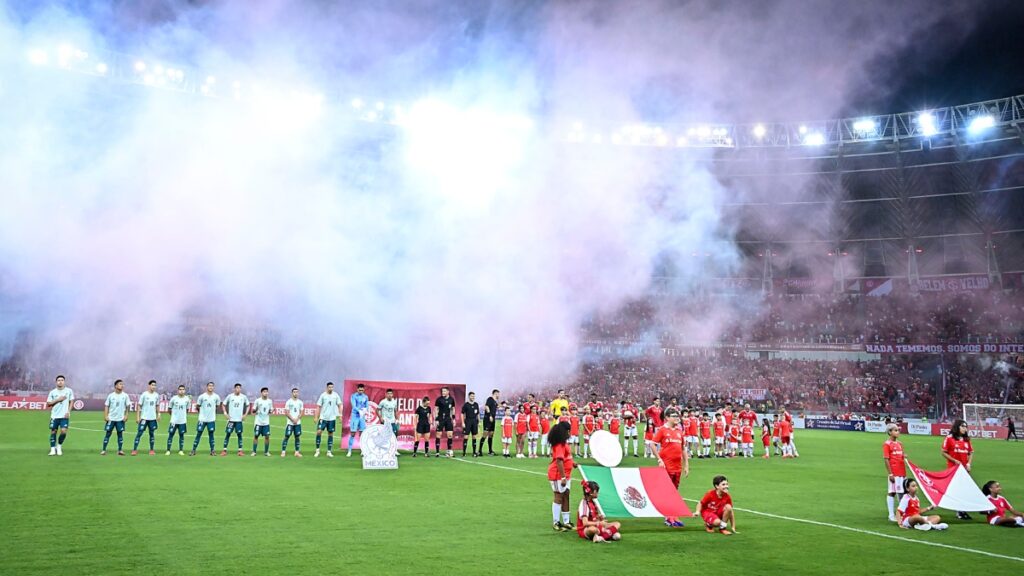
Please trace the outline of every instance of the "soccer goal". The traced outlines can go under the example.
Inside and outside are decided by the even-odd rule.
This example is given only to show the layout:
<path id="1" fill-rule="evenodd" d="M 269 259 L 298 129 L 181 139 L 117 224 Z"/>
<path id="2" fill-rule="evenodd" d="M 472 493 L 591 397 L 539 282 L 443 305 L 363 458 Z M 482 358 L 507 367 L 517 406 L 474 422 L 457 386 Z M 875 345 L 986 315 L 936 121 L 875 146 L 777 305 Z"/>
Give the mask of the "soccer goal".
<path id="1" fill-rule="evenodd" d="M 984 426 L 1007 426 L 1007 418 L 1011 418 L 1018 429 L 1024 421 L 1024 404 L 963 404 L 963 417 L 970 430 L 982 430 Z M 976 437 L 986 437 L 982 433 Z"/>

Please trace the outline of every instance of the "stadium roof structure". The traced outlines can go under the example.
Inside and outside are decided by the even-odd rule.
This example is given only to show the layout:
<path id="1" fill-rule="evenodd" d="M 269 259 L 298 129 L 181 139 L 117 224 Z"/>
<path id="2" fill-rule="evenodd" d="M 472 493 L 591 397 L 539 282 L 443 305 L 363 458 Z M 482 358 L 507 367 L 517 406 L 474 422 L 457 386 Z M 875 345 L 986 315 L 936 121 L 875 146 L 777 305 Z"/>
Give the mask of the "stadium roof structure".
<path id="1" fill-rule="evenodd" d="M 668 126 L 635 123 L 617 128 L 551 123 L 567 146 L 583 148 L 613 146 L 641 148 L 656 156 L 665 169 L 658 185 L 670 190 L 681 153 L 691 162 L 707 163 L 728 197 L 721 207 L 746 260 L 739 276 L 760 281 L 830 269 L 838 289 L 848 277 L 903 277 L 913 284 L 920 276 L 984 274 L 997 286 L 1006 272 L 1024 272 L 1024 94 L 980 102 L 908 112 L 817 121 L 752 124 L 709 123 Z M 213 99 L 244 100 L 254 87 L 184 66 L 170 66 L 106 50 L 92 54 L 63 43 L 50 49 L 29 48 L 25 64 L 91 76 L 105 83 L 177 92 Z M 304 98 L 350 111 L 351 119 L 382 127 L 402 124 L 404 107 L 363 99 L 355 95 L 309 94 Z"/>

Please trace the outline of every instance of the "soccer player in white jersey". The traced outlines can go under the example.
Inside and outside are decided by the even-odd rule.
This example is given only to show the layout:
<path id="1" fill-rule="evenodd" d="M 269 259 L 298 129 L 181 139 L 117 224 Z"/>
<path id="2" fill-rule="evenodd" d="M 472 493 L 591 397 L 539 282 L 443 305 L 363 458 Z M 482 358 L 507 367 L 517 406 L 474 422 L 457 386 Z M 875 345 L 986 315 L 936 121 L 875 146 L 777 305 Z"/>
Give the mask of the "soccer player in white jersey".
<path id="1" fill-rule="evenodd" d="M 190 455 L 194 456 L 204 431 L 208 431 L 209 447 L 211 456 L 215 455 L 215 443 L 214 436 L 217 413 L 217 409 L 221 404 L 221 398 L 214 392 L 215 384 L 209 381 L 206 386 L 206 392 L 199 395 L 196 401 L 198 414 L 197 432 Z"/>
<path id="2" fill-rule="evenodd" d="M 252 411 L 255 415 L 254 429 L 253 450 L 251 456 L 257 456 L 258 441 L 261 436 L 264 438 L 264 456 L 270 456 L 269 450 L 270 442 L 270 416 L 273 410 L 273 402 L 269 397 L 269 391 L 267 387 L 262 387 L 260 393 L 260 397 L 255 400 L 252 405 Z"/>
<path id="3" fill-rule="evenodd" d="M 49 427 L 50 431 L 50 456 L 62 456 L 62 445 L 66 437 L 69 424 L 69 419 L 75 397 L 73 391 L 66 387 L 65 377 L 59 374 L 55 379 L 56 387 L 50 391 L 47 400 L 47 405 L 51 410 Z M 57 435 L 59 429 L 59 438 Z"/>
<path id="4" fill-rule="evenodd" d="M 114 383 L 114 391 L 107 396 L 104 405 L 104 430 L 105 434 L 100 455 L 106 455 L 108 443 L 112 432 L 116 430 L 118 446 L 118 455 L 123 456 L 123 436 L 130 399 L 128 395 L 123 392 L 124 385 L 122 380 L 118 379 Z"/>
<path id="5" fill-rule="evenodd" d="M 333 448 L 334 434 L 337 422 L 342 412 L 342 397 L 334 391 L 334 385 L 331 381 L 326 386 L 326 391 L 321 394 L 317 401 L 317 411 L 316 418 L 317 424 L 315 457 L 319 457 L 322 431 L 327 430 L 328 434 L 327 451 L 326 456 L 333 458 Z"/>
<path id="6" fill-rule="evenodd" d="M 221 456 L 227 456 L 227 446 L 233 432 L 237 435 L 238 456 L 244 456 L 242 440 L 244 425 L 244 416 L 248 412 L 249 404 L 249 400 L 242 392 L 242 384 L 236 383 L 233 388 L 233 393 L 225 397 L 223 401 L 223 412 L 227 420 L 227 428 Z"/>
<path id="7" fill-rule="evenodd" d="M 177 394 L 170 399 L 169 404 L 169 409 L 171 414 L 168 440 L 165 455 L 170 455 L 173 438 L 177 432 L 179 439 L 179 455 L 184 455 L 184 436 L 187 432 L 187 413 L 191 407 L 192 401 L 190 397 L 186 395 L 186 390 L 184 385 L 178 385 Z"/>
<path id="8" fill-rule="evenodd" d="M 301 458 L 302 456 L 300 449 L 300 439 L 302 432 L 301 422 L 304 409 L 304 403 L 299 397 L 299 389 L 294 387 L 291 391 L 291 398 L 285 403 L 286 417 L 286 425 L 284 437 L 282 445 L 281 457 L 285 457 L 289 438 L 294 434 L 295 440 L 295 456 Z"/>
<path id="9" fill-rule="evenodd" d="M 137 403 L 136 418 L 138 426 L 133 448 L 131 455 L 137 455 L 139 445 L 143 432 L 148 430 L 149 440 L 149 455 L 155 455 L 154 447 L 155 439 L 155 433 L 158 428 L 159 415 L 158 408 L 160 398 L 156 390 L 157 384 L 155 380 L 150 380 L 147 385 L 147 391 L 140 394 Z"/>
<path id="10" fill-rule="evenodd" d="M 399 423 L 397 418 L 398 408 L 398 403 L 394 395 L 393 389 L 387 389 L 385 398 L 379 402 L 377 410 L 382 423 L 389 426 L 396 438 L 399 430 Z M 400 455 L 396 451 L 396 457 Z"/>

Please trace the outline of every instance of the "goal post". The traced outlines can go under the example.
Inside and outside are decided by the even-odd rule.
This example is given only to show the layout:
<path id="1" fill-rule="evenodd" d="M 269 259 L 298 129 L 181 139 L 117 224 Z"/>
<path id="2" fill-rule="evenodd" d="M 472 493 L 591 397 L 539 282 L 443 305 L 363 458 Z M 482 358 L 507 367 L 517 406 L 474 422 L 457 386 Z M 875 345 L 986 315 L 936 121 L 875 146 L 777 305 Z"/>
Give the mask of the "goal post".
<path id="1" fill-rule="evenodd" d="M 1008 417 L 1019 427 L 1024 420 L 1024 404 L 992 404 L 964 403 L 963 408 L 963 418 L 968 426 L 969 430 L 982 430 L 986 426 L 1007 426 Z M 986 437 L 978 433 L 977 437 Z"/>

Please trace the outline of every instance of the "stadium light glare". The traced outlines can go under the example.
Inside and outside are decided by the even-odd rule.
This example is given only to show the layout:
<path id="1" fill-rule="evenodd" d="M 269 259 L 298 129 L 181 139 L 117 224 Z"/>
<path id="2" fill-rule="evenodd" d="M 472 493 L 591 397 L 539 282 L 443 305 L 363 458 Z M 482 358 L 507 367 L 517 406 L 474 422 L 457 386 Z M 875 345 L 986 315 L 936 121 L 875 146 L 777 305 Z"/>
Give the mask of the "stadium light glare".
<path id="1" fill-rule="evenodd" d="M 95 67 L 96 74 L 105 75 L 109 69 L 107 64 L 103 62 L 99 62 Z"/>
<path id="2" fill-rule="evenodd" d="M 658 146 L 665 146 L 668 144 L 669 140 L 668 136 L 662 133 L 657 135 L 656 142 Z"/>
<path id="3" fill-rule="evenodd" d="M 211 76 L 207 76 L 205 82 L 208 84 L 215 84 L 216 80 L 215 76 L 209 75 Z"/>
<path id="4" fill-rule="evenodd" d="M 365 119 L 370 122 L 374 122 L 377 121 L 378 117 L 378 113 L 375 111 L 370 111 L 365 115 Z"/>
<path id="5" fill-rule="evenodd" d="M 921 134 L 926 137 L 932 136 L 938 133 L 938 130 L 935 124 L 935 119 L 934 115 L 928 112 L 922 112 L 917 116 L 917 121 Z"/>
<path id="6" fill-rule="evenodd" d="M 753 128 L 753 135 L 757 138 L 763 138 L 766 134 L 766 129 L 763 125 L 759 124 Z"/>
<path id="7" fill-rule="evenodd" d="M 385 109 L 385 104 L 382 102 L 377 101 L 375 105 L 376 110 L 380 111 L 384 111 Z"/>
<path id="8" fill-rule="evenodd" d="M 31 64 L 38 66 L 43 66 L 47 64 L 49 59 L 48 55 L 46 51 L 41 49 L 33 49 L 28 52 L 28 59 Z"/>
<path id="9" fill-rule="evenodd" d="M 968 125 L 968 132 L 973 135 L 976 135 L 981 133 L 988 129 L 992 128 L 995 124 L 995 120 L 993 116 L 988 114 L 986 114 L 974 118 Z"/>
<path id="10" fill-rule="evenodd" d="M 854 131 L 861 135 L 870 135 L 877 132 L 877 123 L 872 119 L 868 118 L 864 118 L 853 123 Z"/>
<path id="11" fill-rule="evenodd" d="M 603 140 L 603 138 L 601 134 L 594 134 L 591 139 L 592 143 L 597 144 L 601 144 Z"/>
<path id="12" fill-rule="evenodd" d="M 682 136 L 681 136 L 676 139 L 676 146 L 679 147 L 683 147 L 687 145 L 688 141 L 686 137 Z"/>
<path id="13" fill-rule="evenodd" d="M 143 73 L 146 69 L 146 65 L 143 61 L 139 60 L 141 61 L 136 61 L 134 64 L 134 70 L 139 73 Z"/>
<path id="14" fill-rule="evenodd" d="M 59 45 L 57 50 L 58 62 L 59 66 L 68 66 L 75 53 L 74 48 L 68 44 L 64 43 Z"/>
<path id="15" fill-rule="evenodd" d="M 362 109 L 364 105 L 363 101 L 359 98 L 356 98 L 352 99 L 351 104 L 352 108 L 358 110 Z"/>
<path id="16" fill-rule="evenodd" d="M 825 144 L 826 140 L 824 135 L 820 133 L 814 132 L 806 135 L 804 139 L 804 144 L 812 146 L 820 146 Z"/>
<path id="17" fill-rule="evenodd" d="M 803 135 L 807 133 L 807 127 L 803 125 L 800 125 L 798 129 L 799 134 Z"/>

